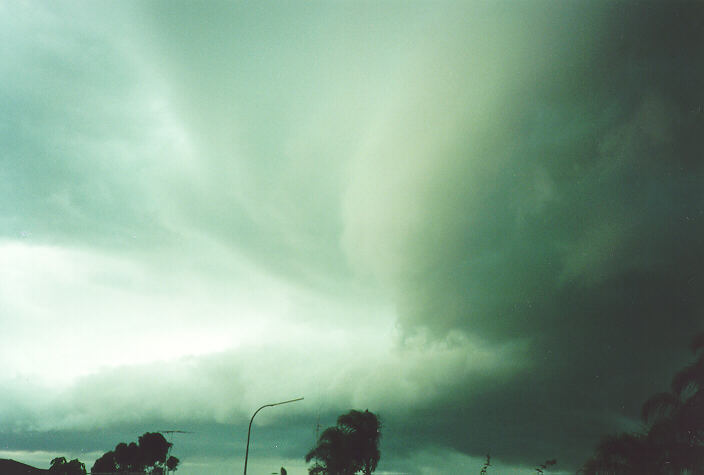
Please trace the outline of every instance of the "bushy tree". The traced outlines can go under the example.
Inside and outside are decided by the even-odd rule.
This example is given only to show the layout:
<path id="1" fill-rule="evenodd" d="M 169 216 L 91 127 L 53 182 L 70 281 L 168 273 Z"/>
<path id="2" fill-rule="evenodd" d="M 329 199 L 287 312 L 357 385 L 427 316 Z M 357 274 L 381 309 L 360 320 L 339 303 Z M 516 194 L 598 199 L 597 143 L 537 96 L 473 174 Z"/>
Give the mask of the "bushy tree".
<path id="1" fill-rule="evenodd" d="M 108 451 L 98 458 L 94 464 L 91 469 L 91 473 L 112 473 L 117 472 L 117 464 L 115 460 L 115 453 L 112 451 Z"/>
<path id="2" fill-rule="evenodd" d="M 133 471 L 138 472 L 143 470 L 145 465 L 142 461 L 142 454 L 139 446 L 132 441 L 129 445 L 125 443 L 119 443 L 115 448 L 114 453 L 114 457 L 117 467 L 124 471 Z"/>
<path id="3" fill-rule="evenodd" d="M 167 459 L 169 449 L 172 445 L 159 433 L 146 433 L 139 437 L 138 443 L 132 442 L 128 444 L 122 442 L 118 444 L 113 451 L 105 452 L 95 463 L 91 469 L 91 473 L 114 473 L 118 472 L 149 473 L 155 475 L 163 473 L 167 469 L 172 471 L 176 469 L 179 463 L 179 459 L 172 456 Z"/>
<path id="4" fill-rule="evenodd" d="M 77 459 L 73 459 L 67 462 L 66 457 L 57 457 L 52 460 L 50 466 L 49 473 L 53 475 L 86 475 L 86 470 L 85 465 Z"/>
<path id="5" fill-rule="evenodd" d="M 138 445 L 142 463 L 147 467 L 151 467 L 163 465 L 165 463 L 168 451 L 172 444 L 167 441 L 161 433 L 146 433 L 138 438 L 139 445 Z"/>
<path id="6" fill-rule="evenodd" d="M 353 410 L 338 417 L 336 426 L 327 428 L 321 435 L 316 446 L 305 457 L 306 462 L 316 461 L 309 471 L 310 475 L 352 475 L 358 472 L 368 475 L 375 471 L 380 459 L 379 442 L 381 434 L 380 430 L 381 425 L 376 415 L 366 410 L 362 412 Z"/>
<path id="7" fill-rule="evenodd" d="M 166 461 L 166 468 L 170 471 L 176 471 L 180 461 L 179 459 L 173 456 L 169 456 L 169 457 Z"/>

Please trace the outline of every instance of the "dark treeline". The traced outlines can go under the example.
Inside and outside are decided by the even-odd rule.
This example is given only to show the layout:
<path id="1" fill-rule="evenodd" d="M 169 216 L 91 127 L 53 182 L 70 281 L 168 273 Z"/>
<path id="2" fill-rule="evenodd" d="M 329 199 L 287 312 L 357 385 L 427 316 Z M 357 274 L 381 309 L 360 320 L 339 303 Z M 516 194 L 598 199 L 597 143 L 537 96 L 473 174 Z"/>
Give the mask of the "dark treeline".
<path id="1" fill-rule="evenodd" d="M 159 432 L 152 433 L 148 432 L 138 438 L 137 442 L 126 443 L 122 442 L 117 444 L 114 450 L 108 451 L 96 460 L 90 471 L 91 474 L 117 474 L 121 473 L 138 474 L 163 475 L 169 471 L 175 471 L 180 463 L 179 459 L 173 456 L 169 456 L 169 451 L 173 444 L 169 443 Z M 10 460 L 4 460 L 4 464 L 0 464 L 0 474 L 46 473 L 52 475 L 87 475 L 85 464 L 78 459 L 68 460 L 64 457 L 58 457 L 53 459 L 48 470 L 39 469 Z"/>
<path id="2" fill-rule="evenodd" d="M 704 332 L 693 338 L 690 347 L 695 356 L 694 361 L 676 373 L 671 382 L 670 391 L 653 395 L 642 406 L 641 416 L 644 426 L 640 432 L 605 436 L 598 444 L 593 455 L 577 472 L 584 475 L 704 475 Z M 306 462 L 314 464 L 308 468 L 309 475 L 371 475 L 376 469 L 381 457 L 379 446 L 381 435 L 381 423 L 377 415 L 369 411 L 352 410 L 338 417 L 336 425 L 324 430 L 313 448 L 305 456 Z M 148 432 L 139 437 L 138 441 L 127 444 L 123 442 L 97 459 L 90 472 L 94 475 L 127 472 L 161 475 L 178 467 L 179 459 L 168 454 L 172 445 L 161 434 Z M 39 473 L 49 473 L 53 475 L 87 475 L 85 465 L 77 459 L 68 461 L 63 456 L 53 459 L 49 470 L 34 469 Z M 537 474 L 545 473 L 558 462 L 552 458 L 534 468 Z M 488 454 L 479 474 L 489 474 L 492 467 L 491 458 Z M 6 466 L 11 462 L 24 467 L 33 468 L 7 459 Z M 281 475 L 287 471 L 282 466 Z"/>
<path id="3" fill-rule="evenodd" d="M 586 475 L 693 475 L 704 474 L 704 333 L 700 333 L 692 341 L 690 346 L 695 355 L 695 361 L 676 373 L 671 382 L 670 391 L 656 394 L 643 403 L 641 414 L 645 429 L 636 433 L 624 433 L 604 437 L 599 443 L 593 456 L 583 467 L 580 472 Z"/>
<path id="4" fill-rule="evenodd" d="M 159 432 L 152 433 L 148 432 L 140 436 L 137 443 L 133 442 L 127 444 L 123 442 L 118 444 L 113 451 L 108 451 L 97 460 L 91 469 L 91 474 L 128 472 L 133 473 L 147 473 L 155 475 L 161 475 L 168 471 L 176 470 L 180 460 L 173 456 L 168 456 L 169 449 L 173 446 Z"/>

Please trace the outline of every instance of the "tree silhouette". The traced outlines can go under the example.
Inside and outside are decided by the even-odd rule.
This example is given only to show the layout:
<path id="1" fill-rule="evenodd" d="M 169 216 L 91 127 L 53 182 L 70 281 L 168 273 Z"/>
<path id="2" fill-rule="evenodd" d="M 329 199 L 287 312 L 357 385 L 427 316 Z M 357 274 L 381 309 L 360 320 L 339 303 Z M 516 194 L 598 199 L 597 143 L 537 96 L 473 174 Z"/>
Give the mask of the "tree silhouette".
<path id="1" fill-rule="evenodd" d="M 486 460 L 480 472 L 480 475 L 487 475 L 487 470 L 491 465 L 491 458 L 490 454 L 487 454 L 486 456 Z"/>
<path id="2" fill-rule="evenodd" d="M 141 460 L 141 452 L 139 446 L 133 442 L 128 445 L 124 443 L 119 443 L 115 448 L 114 453 L 114 457 L 116 464 L 121 470 L 130 471 L 140 471 L 144 469 L 144 465 Z"/>
<path id="3" fill-rule="evenodd" d="M 362 412 L 353 410 L 338 417 L 336 426 L 325 429 L 320 436 L 317 444 L 305 457 L 306 463 L 316 459 L 315 464 L 309 468 L 309 475 L 352 475 L 361 471 L 364 475 L 369 475 L 375 471 L 380 460 L 379 441 L 381 436 L 380 429 L 381 425 L 376 415 L 366 410 Z"/>
<path id="4" fill-rule="evenodd" d="M 599 444 L 594 455 L 583 467 L 584 473 L 591 475 L 608 474 L 663 474 L 704 473 L 704 332 L 694 337 L 690 346 L 696 357 L 695 361 L 675 374 L 671 383 L 671 392 L 661 392 L 648 399 L 642 406 L 641 415 L 646 427 L 642 434 L 624 434 L 604 438 Z"/>
<path id="5" fill-rule="evenodd" d="M 176 471 L 178 465 L 180 461 L 179 459 L 173 456 L 170 456 L 166 461 L 166 468 L 170 471 Z"/>
<path id="6" fill-rule="evenodd" d="M 351 441 L 353 450 L 353 457 L 357 463 L 361 465 L 361 470 L 364 475 L 369 475 L 376 470 L 380 457 L 379 445 L 380 435 L 380 423 L 376 415 L 366 410 L 363 412 L 353 410 L 348 413 L 340 416 L 337 421 L 337 425 L 347 434 Z"/>
<path id="7" fill-rule="evenodd" d="M 115 460 L 115 453 L 112 451 L 110 451 L 105 453 L 100 457 L 95 462 L 91 469 L 91 473 L 112 473 L 117 472 L 117 464 Z"/>
<path id="8" fill-rule="evenodd" d="M 161 433 L 146 433 L 138 438 L 139 447 L 139 451 L 142 463 L 147 467 L 161 465 L 165 463 L 168 451 L 172 444 L 167 441 Z"/>
<path id="9" fill-rule="evenodd" d="M 85 475 L 86 473 L 85 465 L 77 459 L 74 459 L 68 462 L 65 457 L 57 457 L 52 460 L 50 466 L 49 473 L 53 475 Z"/>
<path id="10" fill-rule="evenodd" d="M 536 473 L 543 474 L 546 469 L 552 466 L 556 465 L 557 461 L 556 459 L 552 459 L 546 461 L 542 464 L 535 468 L 536 472 Z"/>
<path id="11" fill-rule="evenodd" d="M 129 444 L 122 442 L 116 445 L 115 449 L 104 454 L 97 460 L 91 469 L 91 473 L 111 473 L 122 472 L 160 474 L 166 469 L 175 471 L 180 461 L 175 457 L 166 458 L 171 444 L 159 433 L 146 433 L 139 437 L 137 443 L 133 442 Z"/>
<path id="12" fill-rule="evenodd" d="M 627 474 L 639 474 L 643 475 L 661 473 L 657 471 L 653 471 L 654 455 L 647 441 L 641 435 L 633 434 L 622 434 L 615 436 L 608 436 L 603 438 L 597 447 L 595 455 L 584 465 L 583 472 L 588 475 Z"/>
<path id="13" fill-rule="evenodd" d="M 353 461 L 350 446 L 345 433 L 337 427 L 330 427 L 323 431 L 319 438 L 317 446 L 310 451 L 305 458 L 307 463 L 314 459 L 318 461 L 309 469 L 309 475 L 352 475 L 357 471 Z"/>

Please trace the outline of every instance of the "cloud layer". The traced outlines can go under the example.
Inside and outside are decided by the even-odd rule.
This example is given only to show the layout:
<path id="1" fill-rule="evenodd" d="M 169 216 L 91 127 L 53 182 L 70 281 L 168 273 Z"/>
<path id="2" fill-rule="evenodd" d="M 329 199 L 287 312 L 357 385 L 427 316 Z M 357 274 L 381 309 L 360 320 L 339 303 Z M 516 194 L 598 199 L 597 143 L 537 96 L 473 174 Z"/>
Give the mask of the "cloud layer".
<path id="1" fill-rule="evenodd" d="M 551 2 L 439 5 L 289 4 L 274 11 L 250 5 L 138 3 L 46 6 L 28 2 L 0 7 L 2 88 L 0 187 L 0 338 L 2 439 L 7 450 L 56 450 L 57 434 L 100 433 L 105 449 L 69 437 L 88 454 L 110 449 L 126 431 L 154 421 L 197 426 L 218 458 L 233 448 L 218 441 L 223 428 L 244 428 L 253 409 L 266 402 L 305 394 L 307 403 L 291 407 L 286 434 L 299 441 L 319 417 L 330 422 L 348 407 L 377 409 L 384 416 L 384 469 L 428 473 L 443 460 L 454 470 L 491 452 L 505 464 L 528 467 L 555 456 L 564 469 L 576 468 L 602 433 L 636 426 L 637 407 L 686 360 L 685 343 L 702 325 L 704 94 L 702 7 L 694 2 L 555 4 Z M 309 444 L 298 442 L 280 452 L 286 460 L 302 456 Z M 262 414 L 262 426 L 282 420 Z M 199 442 L 184 442 L 195 458 Z M 33 436 L 52 447 L 31 446 Z"/>

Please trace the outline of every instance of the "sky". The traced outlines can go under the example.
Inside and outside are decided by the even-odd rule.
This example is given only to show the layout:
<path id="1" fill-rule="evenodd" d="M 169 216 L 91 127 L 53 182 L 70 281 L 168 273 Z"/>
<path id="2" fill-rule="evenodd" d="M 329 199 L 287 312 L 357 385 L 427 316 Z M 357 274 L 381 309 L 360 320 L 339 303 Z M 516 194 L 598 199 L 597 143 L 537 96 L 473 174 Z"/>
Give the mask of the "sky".
<path id="1" fill-rule="evenodd" d="M 490 452 L 496 473 L 524 475 L 547 459 L 558 459 L 553 473 L 575 473 L 603 435 L 640 429 L 639 406 L 689 360 L 687 341 L 704 327 L 704 4 L 699 2 L 503 1 L 78 2 L 0 2 L 0 456 L 46 468 L 53 457 L 79 458 L 89 468 L 101 454 L 148 431 L 183 430 L 172 436 L 182 475 L 238 473 L 243 466 L 248 420 L 260 405 L 301 397 L 305 400 L 262 410 L 253 424 L 248 472 L 268 475 L 283 465 L 291 475 L 307 474 L 304 456 L 315 444 L 317 426 L 324 428 L 349 409 L 370 410 L 382 419 L 380 474 L 478 473 Z"/>

